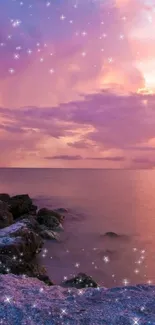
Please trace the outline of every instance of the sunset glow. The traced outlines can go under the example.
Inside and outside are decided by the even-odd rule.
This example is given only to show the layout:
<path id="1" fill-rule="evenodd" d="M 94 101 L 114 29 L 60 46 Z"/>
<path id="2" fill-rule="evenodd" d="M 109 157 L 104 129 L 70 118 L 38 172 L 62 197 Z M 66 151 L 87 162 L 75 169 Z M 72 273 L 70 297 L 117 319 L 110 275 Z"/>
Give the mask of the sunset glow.
<path id="1" fill-rule="evenodd" d="M 155 25 L 155 4 L 153 0 L 65 0 L 52 1 L 40 0 L 4 0 L 0 5 L 0 129 L 1 167 L 53 167 L 76 168 L 155 168 L 155 113 L 154 109 L 155 99 L 155 37 L 154 33 Z"/>

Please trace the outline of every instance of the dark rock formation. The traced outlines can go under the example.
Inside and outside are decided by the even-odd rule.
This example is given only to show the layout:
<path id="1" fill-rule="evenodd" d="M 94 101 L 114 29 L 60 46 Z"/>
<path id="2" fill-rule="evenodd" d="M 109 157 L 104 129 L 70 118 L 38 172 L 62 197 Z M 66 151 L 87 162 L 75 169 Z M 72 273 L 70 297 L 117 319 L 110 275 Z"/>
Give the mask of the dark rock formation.
<path id="1" fill-rule="evenodd" d="M 36 211 L 37 207 L 34 206 L 31 199 L 28 194 L 24 194 L 22 195 L 17 195 L 10 198 L 9 203 L 10 207 L 9 209 L 10 211 L 13 215 L 14 219 L 16 219 L 25 214 L 30 213 Z"/>
<path id="2" fill-rule="evenodd" d="M 67 280 L 61 283 L 63 284 L 60 284 L 64 287 L 74 287 L 78 289 L 89 287 L 93 287 L 96 288 L 98 286 L 96 282 L 91 278 L 93 277 L 88 276 L 84 273 L 77 273 L 79 274 L 75 277 L 71 279 Z"/>
<path id="3" fill-rule="evenodd" d="M 0 193 L 0 201 L 2 201 L 8 203 L 9 203 L 10 199 L 10 195 L 5 193 Z"/>
<path id="4" fill-rule="evenodd" d="M 39 224 L 44 225 L 49 229 L 55 230 L 53 229 L 55 229 L 59 226 L 60 222 L 59 221 L 56 217 L 49 214 L 44 214 L 46 215 L 38 215 L 37 218 L 37 222 L 38 220 Z"/>
<path id="5" fill-rule="evenodd" d="M 7 203 L 3 201 L 0 201 L 0 228 L 3 228 L 8 226 L 12 224 L 13 222 L 13 218 L 12 213 L 8 211 L 9 208 Z"/>
<path id="6" fill-rule="evenodd" d="M 52 230 L 59 231 L 63 229 L 60 222 L 64 218 L 57 212 L 46 209 L 41 209 L 37 216 L 37 206 L 34 205 L 28 194 L 18 195 L 11 197 L 7 194 L 1 192 L 0 197 L 0 247 L 0 273 L 12 273 L 17 275 L 22 274 L 31 277 L 36 277 L 42 281 L 49 285 L 53 284 L 47 275 L 45 269 L 39 266 L 34 260 L 35 255 L 40 252 L 43 245 L 43 239 L 41 238 L 59 240 L 59 235 Z"/>
<path id="7" fill-rule="evenodd" d="M 103 235 L 105 236 L 113 238 L 118 238 L 119 236 L 119 235 L 113 232 L 107 232 Z"/>
<path id="8" fill-rule="evenodd" d="M 44 239 L 50 240 L 54 240 L 59 241 L 59 237 L 57 233 L 51 230 L 50 230 L 45 229 L 44 231 L 43 229 L 40 233 L 40 236 Z"/>
<path id="9" fill-rule="evenodd" d="M 43 242 L 40 236 L 33 231 L 28 228 L 25 224 L 21 222 L 17 222 L 17 223 L 5 228 L 0 231 L 0 254 L 4 254 L 10 256 L 15 255 L 18 257 L 22 255 L 25 261 L 31 260 L 34 257 L 36 253 L 40 251 L 43 245 Z"/>
<path id="10" fill-rule="evenodd" d="M 30 214 L 35 216 L 37 213 L 38 206 L 37 208 L 37 206 L 32 204 L 32 206 L 30 208 L 29 212 Z"/>
<path id="11" fill-rule="evenodd" d="M 51 217 L 55 217 L 60 223 L 63 222 L 64 218 L 64 216 L 63 216 L 59 213 L 53 210 L 47 209 L 48 208 L 43 208 L 39 210 L 37 214 L 37 217 L 47 217 L 45 218 Z"/>
<path id="12" fill-rule="evenodd" d="M 29 229 L 33 230 L 34 232 L 38 234 L 42 231 L 42 227 L 38 222 L 36 218 L 37 217 L 35 217 L 32 215 L 26 214 L 24 215 L 17 219 L 19 220 L 16 221 L 21 222 L 26 225 Z"/>
<path id="13" fill-rule="evenodd" d="M 24 275 L 30 277 L 35 277 L 49 285 L 53 285 L 53 283 L 46 274 L 46 270 L 42 267 L 40 267 L 37 263 L 31 262 L 27 262 L 22 259 L 22 256 L 21 258 L 17 258 L 16 254 L 11 257 L 10 256 L 1 254 L 0 257 L 0 273 L 3 274 L 11 273 L 17 275 Z"/>

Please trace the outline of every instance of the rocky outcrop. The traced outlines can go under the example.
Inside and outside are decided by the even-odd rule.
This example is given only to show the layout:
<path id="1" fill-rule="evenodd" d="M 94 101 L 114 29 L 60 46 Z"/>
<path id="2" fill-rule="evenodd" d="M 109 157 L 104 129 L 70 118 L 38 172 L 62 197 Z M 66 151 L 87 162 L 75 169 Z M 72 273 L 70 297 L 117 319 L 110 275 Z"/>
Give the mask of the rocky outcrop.
<path id="1" fill-rule="evenodd" d="M 55 232 L 51 230 L 45 229 L 44 229 L 40 232 L 40 236 L 44 239 L 50 240 L 54 240 L 59 241 L 59 235 Z"/>
<path id="2" fill-rule="evenodd" d="M 50 287 L 45 285 L 37 279 L 29 278 L 25 278 L 21 276 L 9 275 L 0 275 L 0 286 L 1 290 L 0 301 L 0 318 L 4 324 L 11 325 L 23 325 L 34 324 L 41 325 L 45 324 L 54 325 L 61 325 L 65 324 L 72 325 L 126 325 L 136 324 L 155 325 L 155 286 L 141 285 L 108 289 L 104 288 L 91 288 L 83 289 L 69 288 L 69 289 L 58 286 L 52 286 Z"/>
<path id="3" fill-rule="evenodd" d="M 22 194 L 24 195 L 17 195 L 10 198 L 9 203 L 10 207 L 10 211 L 15 219 L 16 219 L 23 215 L 28 213 L 30 214 L 37 210 L 37 207 L 34 206 L 32 202 L 32 199 L 26 194 Z"/>
<path id="4" fill-rule="evenodd" d="M 104 235 L 104 236 L 112 238 L 118 238 L 119 236 L 117 233 L 113 232 L 106 232 Z"/>
<path id="5" fill-rule="evenodd" d="M 8 203 L 9 203 L 10 199 L 11 198 L 9 194 L 4 193 L 0 193 L 0 201 L 2 201 Z"/>
<path id="6" fill-rule="evenodd" d="M 28 228 L 25 223 L 20 222 L 18 222 L 8 227 L 6 227 L 0 231 L 0 254 L 4 254 L 9 256 L 13 256 L 14 255 L 18 257 L 22 256 L 24 260 L 28 261 L 32 259 L 35 255 L 37 253 L 40 251 L 43 245 L 43 242 L 40 236 L 36 233 Z"/>
<path id="7" fill-rule="evenodd" d="M 15 196 L 9 197 L 11 196 L 5 193 L 1 193 L 0 196 L 0 201 L 2 201 L 8 204 L 8 209 L 12 214 L 14 219 L 16 219 L 20 217 L 25 214 L 37 215 L 36 214 L 37 210 L 37 206 L 33 204 L 32 200 L 29 196 L 28 194 L 17 195 Z"/>
<path id="8" fill-rule="evenodd" d="M 58 228 L 60 223 L 59 220 L 54 216 L 53 216 L 46 214 L 48 215 L 41 215 L 37 216 L 37 220 L 39 224 L 46 226 L 48 228 L 53 230 L 57 228 L 57 226 Z"/>
<path id="9" fill-rule="evenodd" d="M 45 208 L 43 208 L 39 210 L 37 214 L 37 218 L 41 218 L 39 219 L 44 218 L 45 220 L 49 220 L 47 219 L 51 217 L 55 217 L 60 223 L 63 222 L 64 218 L 65 217 L 56 211 Z"/>
<path id="10" fill-rule="evenodd" d="M 78 289 L 92 287 L 96 288 L 98 286 L 96 282 L 91 278 L 93 277 L 88 276 L 84 273 L 78 273 L 78 275 L 73 278 L 72 278 L 61 283 L 62 286 L 65 287 L 74 287 Z"/>
<path id="11" fill-rule="evenodd" d="M 58 232 L 63 230 L 62 224 L 64 217 L 57 211 L 44 208 L 40 209 L 36 215 L 37 207 L 33 205 L 31 198 L 26 194 L 22 195 L 18 195 L 11 197 L 6 194 L 0 194 L 0 198 L 5 201 L 0 201 L 0 224 L 2 229 L 0 231 L 0 273 L 6 274 L 7 273 L 12 273 L 18 275 L 23 274 L 29 277 L 36 277 L 51 286 L 53 283 L 46 274 L 46 270 L 38 265 L 34 260 L 35 255 L 40 252 L 43 245 L 43 240 L 41 238 L 59 241 L 59 236 Z M 92 287 L 97 287 L 96 282 L 90 277 L 83 273 L 79 273 L 77 276 L 62 283 L 63 286 L 79 288 Z"/>
<path id="12" fill-rule="evenodd" d="M 9 208 L 8 204 L 4 201 L 4 202 L 0 200 L 0 229 L 8 226 L 12 224 L 13 222 L 13 216 L 11 212 L 9 212 Z"/>
<path id="13" fill-rule="evenodd" d="M 35 277 L 42 281 L 43 281 L 48 285 L 53 285 L 53 283 L 46 274 L 46 272 L 45 268 L 40 266 L 36 263 L 32 262 L 26 262 L 22 257 L 18 258 L 16 257 L 18 256 L 14 255 L 11 257 L 7 255 L 2 255 L 1 253 L 0 258 L 0 273 L 2 274 L 6 274 L 11 273 L 17 275 L 23 275 L 29 277 Z"/>
<path id="14" fill-rule="evenodd" d="M 37 216 L 37 206 L 33 205 L 32 199 L 26 194 L 11 197 L 7 194 L 3 193 L 0 196 L 0 246 L 0 273 L 12 273 L 17 275 L 22 274 L 32 277 L 36 277 L 49 285 L 53 284 L 47 275 L 45 268 L 38 266 L 34 259 L 35 255 L 40 252 L 43 245 L 43 238 L 46 239 L 59 240 L 58 231 L 63 230 L 62 226 L 60 222 L 64 219 L 59 213 L 45 208 L 40 210 Z"/>

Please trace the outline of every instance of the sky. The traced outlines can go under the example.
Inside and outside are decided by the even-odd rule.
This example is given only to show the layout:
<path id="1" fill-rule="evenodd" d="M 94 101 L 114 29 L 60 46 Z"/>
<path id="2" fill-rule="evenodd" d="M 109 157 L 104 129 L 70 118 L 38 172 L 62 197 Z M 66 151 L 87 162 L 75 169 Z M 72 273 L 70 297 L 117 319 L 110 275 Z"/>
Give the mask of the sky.
<path id="1" fill-rule="evenodd" d="M 155 168 L 155 20 L 155 4 L 153 0 L 19 0 L 0 0 L 0 151 L 0 167 L 36 167 L 59 168 L 151 168 Z"/>

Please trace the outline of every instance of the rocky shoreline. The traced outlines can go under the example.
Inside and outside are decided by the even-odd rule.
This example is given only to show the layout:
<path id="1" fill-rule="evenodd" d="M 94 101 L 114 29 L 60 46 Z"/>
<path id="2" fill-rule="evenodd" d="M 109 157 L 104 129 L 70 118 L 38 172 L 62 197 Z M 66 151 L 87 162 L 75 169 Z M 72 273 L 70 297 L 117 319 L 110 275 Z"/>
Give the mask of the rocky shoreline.
<path id="1" fill-rule="evenodd" d="M 109 289 L 99 287 L 95 281 L 90 277 L 83 273 L 79 273 L 73 278 L 65 281 L 59 285 L 55 285 L 52 280 L 47 276 L 45 268 L 40 266 L 34 261 L 35 256 L 40 252 L 43 247 L 45 239 L 52 240 L 59 240 L 59 233 L 63 228 L 64 217 L 63 213 L 68 212 L 64 209 L 50 210 L 46 208 L 38 209 L 27 194 L 10 197 L 8 194 L 0 194 L 0 288 L 1 292 L 0 299 L 0 324 L 9 325 L 71 325 L 138 325 L 142 324 L 147 325 L 155 325 L 155 286 L 143 285 L 120 287 Z M 119 235 L 111 232 L 104 234 L 112 238 Z"/>
<path id="2" fill-rule="evenodd" d="M 0 275 L 0 287 L 1 291 L 0 300 L 0 324 L 9 325 L 95 325 L 155 325 L 155 286 L 143 285 L 120 287 L 110 289 L 102 288 L 88 288 L 82 289 L 70 288 L 68 289 L 61 286 L 48 286 L 37 279 L 13 275 Z"/>
<path id="3" fill-rule="evenodd" d="M 8 274 L 21 275 L 29 277 L 37 278 L 49 285 L 54 285 L 53 281 L 46 275 L 46 269 L 35 262 L 35 257 L 41 250 L 44 244 L 44 240 L 59 240 L 59 232 L 63 230 L 64 217 L 63 213 L 67 213 L 67 209 L 61 208 L 54 210 L 44 208 L 38 209 L 37 205 L 34 205 L 32 200 L 28 194 L 17 195 L 12 197 L 8 194 L 2 193 L 0 195 L 0 274 Z M 97 283 L 90 277 L 83 273 L 79 273 L 77 276 L 62 283 L 60 285 L 70 287 L 82 288 L 91 286 L 92 287 L 97 287 Z"/>

